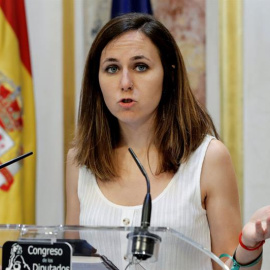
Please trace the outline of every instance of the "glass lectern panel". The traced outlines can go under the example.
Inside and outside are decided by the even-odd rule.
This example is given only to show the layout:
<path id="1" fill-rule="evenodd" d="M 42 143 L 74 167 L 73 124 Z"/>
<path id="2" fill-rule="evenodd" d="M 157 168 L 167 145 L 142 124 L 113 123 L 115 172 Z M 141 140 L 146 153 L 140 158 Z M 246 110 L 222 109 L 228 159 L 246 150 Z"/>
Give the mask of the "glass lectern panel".
<path id="1" fill-rule="evenodd" d="M 40 241 L 47 242 L 68 242 L 72 247 L 73 252 L 72 261 L 72 270 L 82 270 L 86 269 L 95 270 L 110 269 L 131 270 L 135 269 L 160 270 L 170 269 L 193 270 L 208 270 L 212 269 L 212 262 L 216 263 L 222 269 L 229 270 L 229 268 L 216 256 L 207 249 L 180 233 L 170 228 L 162 227 L 151 227 L 144 230 L 140 228 L 126 227 L 95 227 L 73 226 L 40 226 L 18 225 L 0 225 L 0 244 L 1 248 L 6 241 L 30 242 Z M 2 250 L 1 250 L 0 261 L 2 266 Z"/>

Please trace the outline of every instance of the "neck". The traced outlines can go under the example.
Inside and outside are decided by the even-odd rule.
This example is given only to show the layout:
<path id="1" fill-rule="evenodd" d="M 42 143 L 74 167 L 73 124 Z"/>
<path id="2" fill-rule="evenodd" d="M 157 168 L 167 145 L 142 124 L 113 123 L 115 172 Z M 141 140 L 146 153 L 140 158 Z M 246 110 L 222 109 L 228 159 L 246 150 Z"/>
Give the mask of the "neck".
<path id="1" fill-rule="evenodd" d="M 154 133 L 155 129 L 154 126 L 153 121 L 149 121 L 139 125 L 129 125 L 125 123 L 119 122 L 120 132 L 120 141 L 118 146 L 115 152 L 116 156 L 117 163 L 120 168 L 124 168 L 126 169 L 132 167 L 135 171 L 138 169 L 133 159 L 128 150 L 128 148 L 131 148 L 148 171 L 148 173 L 155 172 L 158 165 L 158 160 L 159 158 L 158 151 L 153 143 Z M 150 163 L 152 169 L 148 168 Z"/>
<path id="2" fill-rule="evenodd" d="M 120 133 L 121 135 L 119 147 L 130 147 L 135 150 L 140 151 L 147 151 L 147 150 L 151 145 L 153 141 L 154 134 L 154 130 L 153 125 L 147 125 L 133 126 L 119 123 L 120 129 Z"/>

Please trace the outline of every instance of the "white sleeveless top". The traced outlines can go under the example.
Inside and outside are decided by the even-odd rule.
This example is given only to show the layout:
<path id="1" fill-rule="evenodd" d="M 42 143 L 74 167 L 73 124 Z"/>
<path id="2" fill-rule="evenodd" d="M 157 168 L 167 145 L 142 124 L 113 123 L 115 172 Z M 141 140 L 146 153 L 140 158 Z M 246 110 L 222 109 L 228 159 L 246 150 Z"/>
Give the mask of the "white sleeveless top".
<path id="1" fill-rule="evenodd" d="M 202 208 L 201 201 L 200 179 L 202 166 L 207 148 L 213 137 L 207 135 L 201 145 L 192 154 L 188 161 L 180 165 L 178 170 L 162 193 L 152 201 L 152 206 L 151 227 L 169 227 L 179 232 L 192 239 L 209 250 L 211 249 L 210 231 L 205 210 Z M 125 206 L 117 205 L 108 200 L 102 193 L 98 186 L 94 175 L 84 167 L 79 169 L 78 194 L 80 202 L 80 225 L 89 226 L 140 226 L 141 219 L 142 205 L 134 206 Z M 160 246 L 158 267 L 150 264 L 141 264 L 148 269 L 156 269 L 207 270 L 212 269 L 211 260 L 206 257 L 203 253 L 197 251 L 195 248 L 188 246 L 183 242 L 176 247 L 174 243 L 174 239 L 170 237 L 162 240 Z M 128 263 L 122 258 L 126 254 L 127 242 L 127 232 L 107 233 L 103 232 L 102 237 L 97 233 L 85 233 L 80 236 L 87 240 L 101 253 L 111 259 L 116 266 L 120 269 L 124 269 Z M 120 254 L 119 258 L 113 258 L 116 251 Z"/>

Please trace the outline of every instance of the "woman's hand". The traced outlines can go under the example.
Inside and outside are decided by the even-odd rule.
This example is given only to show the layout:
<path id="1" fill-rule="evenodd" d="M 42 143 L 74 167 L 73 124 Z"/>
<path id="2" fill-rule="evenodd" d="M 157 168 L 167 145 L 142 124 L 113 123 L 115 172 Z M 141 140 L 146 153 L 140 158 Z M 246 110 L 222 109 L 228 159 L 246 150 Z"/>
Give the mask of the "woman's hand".
<path id="1" fill-rule="evenodd" d="M 248 223 L 243 227 L 242 234 L 242 242 L 248 247 L 255 247 L 261 243 L 263 241 L 269 238 L 270 238 L 270 205 L 268 205 L 257 210 L 252 216 Z"/>

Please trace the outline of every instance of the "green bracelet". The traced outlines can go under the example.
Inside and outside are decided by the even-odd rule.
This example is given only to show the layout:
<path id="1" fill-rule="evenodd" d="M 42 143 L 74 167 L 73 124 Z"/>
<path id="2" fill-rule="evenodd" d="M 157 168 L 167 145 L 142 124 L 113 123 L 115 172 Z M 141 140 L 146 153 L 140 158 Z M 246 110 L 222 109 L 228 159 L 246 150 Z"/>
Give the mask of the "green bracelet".
<path id="1" fill-rule="evenodd" d="M 242 267 L 250 267 L 255 265 L 261 260 L 263 253 L 262 251 L 259 256 L 251 262 L 249 264 L 245 264 L 243 265 L 238 262 L 237 261 L 235 257 L 236 253 L 236 249 L 233 255 L 234 256 L 231 256 L 227 254 L 222 254 L 218 257 L 221 258 L 226 257 L 230 258 L 233 262 L 233 266 L 232 266 L 231 270 L 239 270 L 241 266 Z"/>

